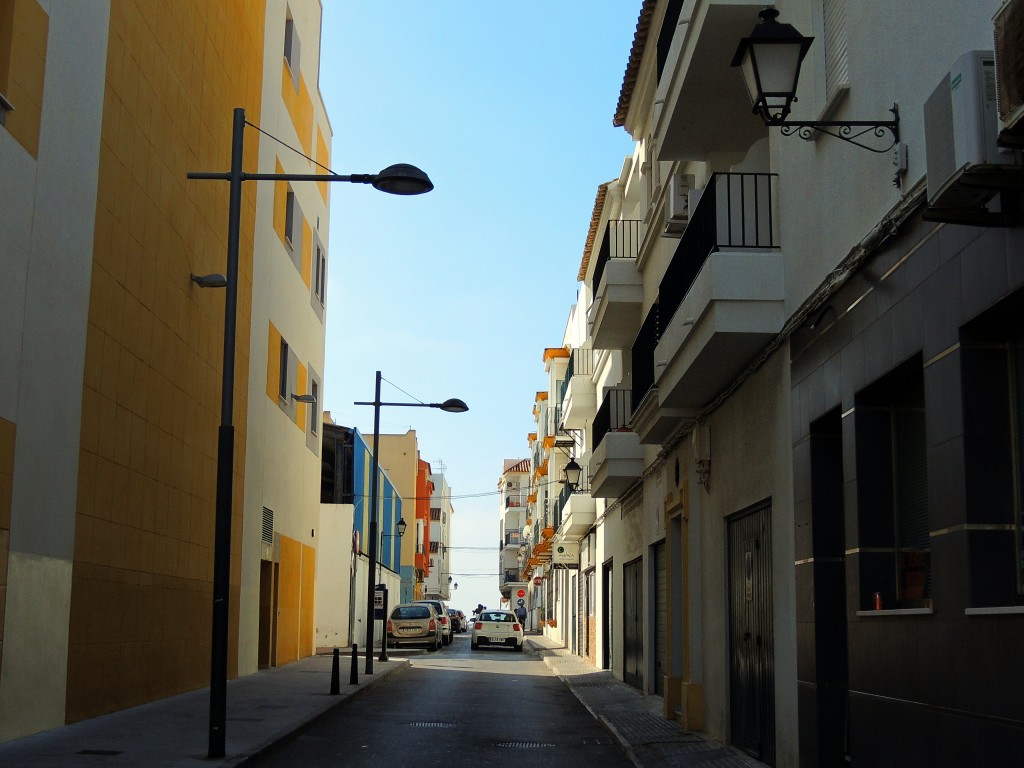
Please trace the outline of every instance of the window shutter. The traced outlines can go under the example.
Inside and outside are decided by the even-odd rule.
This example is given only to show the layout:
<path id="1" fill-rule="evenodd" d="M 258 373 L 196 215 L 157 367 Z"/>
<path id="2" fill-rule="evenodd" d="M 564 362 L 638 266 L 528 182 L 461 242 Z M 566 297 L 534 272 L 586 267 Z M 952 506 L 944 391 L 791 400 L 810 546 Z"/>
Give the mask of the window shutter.
<path id="1" fill-rule="evenodd" d="M 846 16 L 846 0 L 823 0 L 825 50 L 826 64 L 826 98 L 831 99 L 838 89 L 849 84 L 849 73 Z"/>

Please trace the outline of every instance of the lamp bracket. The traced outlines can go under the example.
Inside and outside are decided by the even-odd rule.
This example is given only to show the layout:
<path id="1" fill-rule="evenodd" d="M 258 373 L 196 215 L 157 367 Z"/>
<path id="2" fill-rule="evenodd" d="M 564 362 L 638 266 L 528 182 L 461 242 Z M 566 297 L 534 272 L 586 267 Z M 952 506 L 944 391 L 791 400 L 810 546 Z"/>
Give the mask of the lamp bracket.
<path id="1" fill-rule="evenodd" d="M 779 127 L 783 136 L 796 135 L 806 140 L 812 138 L 815 132 L 824 133 L 877 154 L 883 154 L 888 152 L 900 142 L 898 105 L 894 104 L 890 111 L 893 115 L 893 120 L 889 121 L 788 121 L 774 118 L 766 119 L 765 124 L 769 127 Z"/>

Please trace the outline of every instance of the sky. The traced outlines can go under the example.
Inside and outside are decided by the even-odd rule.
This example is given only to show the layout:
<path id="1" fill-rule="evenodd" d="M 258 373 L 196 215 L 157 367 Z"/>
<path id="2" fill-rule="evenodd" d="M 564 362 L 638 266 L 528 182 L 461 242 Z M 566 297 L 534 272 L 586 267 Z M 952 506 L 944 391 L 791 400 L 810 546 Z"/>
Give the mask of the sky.
<path id="1" fill-rule="evenodd" d="M 382 194 L 365 185 L 331 185 L 324 407 L 336 422 L 373 435 L 373 408 L 352 403 L 374 400 L 375 371 L 381 370 L 383 402 L 440 402 L 454 396 L 467 402 L 470 411 L 457 415 L 430 408 L 381 407 L 381 434 L 417 432 L 421 458 L 443 473 L 452 490 L 452 578 L 459 586 L 449 603 L 454 608 L 497 607 L 500 522 L 498 483 L 505 459 L 527 458 L 536 392 L 547 389 L 543 349 L 560 345 L 578 286 L 577 279 L 598 185 L 616 178 L 633 145 L 627 132 L 612 125 L 642 0 L 521 0 L 511 3 L 404 0 L 323 0 L 320 88 L 333 132 L 331 169 L 337 174 L 372 173 L 394 163 L 412 163 L 428 173 L 436 188 L 425 196 L 403 197 Z"/>

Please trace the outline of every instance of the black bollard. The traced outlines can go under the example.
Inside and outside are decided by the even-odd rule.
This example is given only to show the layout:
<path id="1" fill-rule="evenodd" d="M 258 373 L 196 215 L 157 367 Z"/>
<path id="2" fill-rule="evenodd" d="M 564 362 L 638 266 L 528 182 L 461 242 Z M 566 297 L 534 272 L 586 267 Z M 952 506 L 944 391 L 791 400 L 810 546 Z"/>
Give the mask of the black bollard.
<path id="1" fill-rule="evenodd" d="M 354 685 L 358 684 L 358 648 L 357 644 L 352 644 L 351 661 L 350 684 Z"/>
<path id="2" fill-rule="evenodd" d="M 330 690 L 330 695 L 340 695 L 340 652 L 338 648 L 334 648 L 333 653 L 332 672 Z"/>

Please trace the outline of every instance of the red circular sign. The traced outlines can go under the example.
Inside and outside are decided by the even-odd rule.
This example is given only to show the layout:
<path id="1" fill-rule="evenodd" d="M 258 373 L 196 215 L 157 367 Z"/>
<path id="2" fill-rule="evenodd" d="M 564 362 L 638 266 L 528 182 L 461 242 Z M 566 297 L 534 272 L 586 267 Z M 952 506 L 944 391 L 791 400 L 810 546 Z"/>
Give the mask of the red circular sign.
<path id="1" fill-rule="evenodd" d="M 521 598 L 525 597 L 526 593 L 524 589 L 518 589 L 517 592 L 517 597 Z"/>

